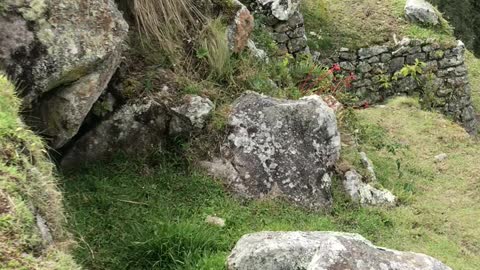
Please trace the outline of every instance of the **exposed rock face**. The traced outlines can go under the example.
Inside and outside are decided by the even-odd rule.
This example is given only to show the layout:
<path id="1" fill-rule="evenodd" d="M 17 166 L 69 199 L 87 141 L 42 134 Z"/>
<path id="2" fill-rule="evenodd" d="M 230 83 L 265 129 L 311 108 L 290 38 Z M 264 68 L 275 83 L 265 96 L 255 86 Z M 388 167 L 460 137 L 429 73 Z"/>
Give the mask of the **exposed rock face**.
<path id="1" fill-rule="evenodd" d="M 305 33 L 304 20 L 302 15 L 298 9 L 300 0 L 249 0 L 252 4 L 249 6 L 252 12 L 263 14 L 267 19 L 265 22 L 268 27 L 272 29 L 272 37 L 278 43 L 279 54 L 284 54 L 289 53 L 295 55 L 310 52 L 307 43 L 307 38 Z"/>
<path id="2" fill-rule="evenodd" d="M 439 24 L 439 18 L 438 13 L 435 9 L 431 4 L 424 0 L 408 0 L 405 7 L 405 14 L 407 19 L 412 22 L 424 24 L 435 25 Z"/>
<path id="3" fill-rule="evenodd" d="M 229 27 L 227 31 L 230 50 L 236 53 L 238 53 L 244 50 L 248 43 L 249 39 L 254 27 L 254 18 L 248 9 L 244 5 L 237 1 L 234 2 L 238 6 L 238 10 L 235 16 L 234 21 Z"/>
<path id="4" fill-rule="evenodd" d="M 316 210 L 328 209 L 331 205 L 331 180 L 327 173 L 330 167 L 334 165 L 339 156 L 340 140 L 334 113 L 323 101 L 319 96 L 310 96 L 297 101 L 269 98 L 253 92 L 248 92 L 235 101 L 228 123 L 230 130 L 227 141 L 222 150 L 224 161 L 206 164 L 215 175 L 222 177 L 227 177 L 228 185 L 234 192 L 242 197 L 251 198 L 262 198 L 268 196 L 281 196 L 297 205 Z"/>
<path id="5" fill-rule="evenodd" d="M 108 119 L 102 122 L 96 127 L 81 137 L 70 150 L 66 153 L 61 162 L 62 167 L 67 168 L 73 168 L 80 167 L 83 163 L 108 159 L 114 154 L 120 151 L 130 155 L 139 156 L 145 155 L 154 151 L 159 151 L 163 149 L 168 132 L 168 126 L 170 117 L 167 109 L 163 104 L 159 103 L 152 99 L 148 98 L 137 104 L 128 104 L 123 106 Z"/>
<path id="6" fill-rule="evenodd" d="M 184 103 L 178 107 L 172 108 L 172 118 L 170 124 L 170 134 L 174 135 L 179 134 L 190 131 L 193 129 L 202 129 L 215 106 L 209 99 L 198 96 L 190 95 L 184 96 Z"/>
<path id="7" fill-rule="evenodd" d="M 98 0 L 85 1 L 77 0 L 40 0 L 20 1 L 6 0 L 7 11 L 0 19 L 0 60 L 11 77 L 19 81 L 25 88 L 22 94 L 25 109 L 33 113 L 26 119 L 52 139 L 51 144 L 55 149 L 61 147 L 76 134 L 85 117 L 106 86 L 119 63 L 122 44 L 128 30 L 128 26 L 117 9 L 113 0 L 102 1 Z"/>
<path id="8" fill-rule="evenodd" d="M 390 191 L 386 190 L 382 190 L 375 188 L 369 184 L 362 182 L 362 176 L 354 170 L 350 170 L 345 175 L 345 179 L 343 183 L 344 188 L 346 192 L 350 197 L 353 201 L 357 202 L 363 205 L 375 205 L 394 206 L 396 202 L 396 198 Z"/>
<path id="9" fill-rule="evenodd" d="M 295 270 L 299 269 L 314 270 L 335 270 L 339 269 L 362 270 L 450 270 L 452 269 L 434 258 L 422 254 L 407 252 L 403 252 L 377 247 L 361 236 L 356 234 L 328 232 L 261 232 L 243 236 L 238 242 L 227 260 L 227 270 Z"/>
<path id="10" fill-rule="evenodd" d="M 256 0 L 257 2 L 263 6 L 269 5 L 271 13 L 275 18 L 279 20 L 284 21 L 288 20 L 292 14 L 296 11 L 297 11 L 300 0 Z"/>

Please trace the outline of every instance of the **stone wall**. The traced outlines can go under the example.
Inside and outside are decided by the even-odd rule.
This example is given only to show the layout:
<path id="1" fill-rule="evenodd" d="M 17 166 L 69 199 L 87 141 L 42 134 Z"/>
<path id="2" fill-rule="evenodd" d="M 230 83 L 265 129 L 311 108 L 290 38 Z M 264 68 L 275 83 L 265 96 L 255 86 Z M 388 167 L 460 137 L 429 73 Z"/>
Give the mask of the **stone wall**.
<path id="1" fill-rule="evenodd" d="M 351 91 L 360 98 L 360 102 L 377 103 L 382 101 L 389 97 L 400 94 L 417 95 L 428 101 L 431 107 L 444 113 L 460 123 L 470 132 L 474 132 L 476 128 L 475 114 L 471 99 L 471 90 L 464 56 L 465 50 L 464 44 L 460 41 L 455 45 L 443 45 L 431 40 L 424 41 L 420 40 L 412 40 L 405 38 L 395 46 L 375 46 L 353 50 L 341 48 L 336 55 L 327 61 L 331 63 L 339 63 L 344 73 L 354 72 L 357 78 L 352 84 Z M 425 64 L 423 75 L 419 76 L 417 80 L 411 76 L 399 76 L 397 80 L 391 78 L 406 65 L 414 65 L 417 59 Z M 391 87 L 385 87 L 385 79 L 389 80 Z"/>
<path id="2" fill-rule="evenodd" d="M 262 16 L 265 18 L 264 23 L 267 28 L 278 45 L 279 50 L 279 54 L 289 53 L 293 55 L 309 52 L 305 31 L 303 15 L 298 10 L 299 1 L 285 1 L 285 2 L 277 0 L 247 0 L 245 4 L 253 14 Z"/>

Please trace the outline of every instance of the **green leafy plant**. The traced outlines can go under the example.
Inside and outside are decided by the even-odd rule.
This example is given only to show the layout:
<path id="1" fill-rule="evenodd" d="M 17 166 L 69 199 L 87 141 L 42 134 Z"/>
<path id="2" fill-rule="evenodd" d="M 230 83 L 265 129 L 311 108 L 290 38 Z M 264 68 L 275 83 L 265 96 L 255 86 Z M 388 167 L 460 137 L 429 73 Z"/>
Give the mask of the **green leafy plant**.
<path id="1" fill-rule="evenodd" d="M 423 62 L 416 59 L 414 64 L 412 65 L 404 65 L 404 66 L 401 70 L 396 72 L 393 76 L 393 80 L 397 80 L 401 77 L 406 77 L 410 76 L 416 80 L 418 83 L 420 80 L 419 76 L 424 73 L 424 68 L 426 67 L 426 63 Z"/>

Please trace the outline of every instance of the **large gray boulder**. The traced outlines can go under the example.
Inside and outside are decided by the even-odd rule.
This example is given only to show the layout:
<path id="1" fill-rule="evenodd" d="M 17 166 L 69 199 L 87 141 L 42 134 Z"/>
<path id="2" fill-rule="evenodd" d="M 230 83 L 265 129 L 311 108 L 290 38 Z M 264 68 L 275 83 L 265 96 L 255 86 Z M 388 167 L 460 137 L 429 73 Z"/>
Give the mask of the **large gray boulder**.
<path id="1" fill-rule="evenodd" d="M 1 4 L 6 10 L 0 14 L 0 69 L 5 69 L 9 75 L 21 85 L 24 110 L 31 113 L 25 120 L 51 138 L 50 145 L 59 149 L 76 134 L 85 117 L 108 84 L 120 61 L 122 44 L 126 37 L 128 26 L 112 0 L 92 0 L 88 1 L 78 0 L 6 0 Z"/>
<path id="2" fill-rule="evenodd" d="M 261 232 L 243 236 L 238 242 L 228 258 L 227 265 L 227 270 L 295 270 L 299 269 L 312 270 L 390 270 L 452 270 L 447 266 L 433 258 L 426 255 L 409 252 L 403 252 L 377 247 L 359 235 L 355 234 L 328 232 Z"/>
<path id="3" fill-rule="evenodd" d="M 405 15 L 408 20 L 412 22 L 430 25 L 437 25 L 440 19 L 438 13 L 434 7 L 428 2 L 424 0 L 407 0 L 405 8 Z"/>
<path id="4" fill-rule="evenodd" d="M 124 105 L 106 120 L 80 137 L 65 154 L 61 162 L 62 168 L 77 168 L 87 163 L 109 159 L 119 152 L 122 152 L 131 156 L 144 156 L 150 153 L 163 151 L 168 133 L 168 127 L 170 119 L 169 109 L 163 104 L 158 102 L 151 98 L 147 98 L 137 103 Z"/>
<path id="5" fill-rule="evenodd" d="M 295 204 L 314 210 L 328 209 L 331 205 L 331 182 L 328 172 L 338 159 L 340 147 L 340 138 L 334 113 L 318 95 L 303 98 L 297 101 L 271 98 L 252 92 L 248 92 L 234 102 L 232 111 L 228 121 L 229 131 L 228 138 L 222 149 L 222 158 L 215 161 L 202 163 L 214 175 L 226 179 L 228 185 L 234 193 L 245 198 L 283 197 Z"/>

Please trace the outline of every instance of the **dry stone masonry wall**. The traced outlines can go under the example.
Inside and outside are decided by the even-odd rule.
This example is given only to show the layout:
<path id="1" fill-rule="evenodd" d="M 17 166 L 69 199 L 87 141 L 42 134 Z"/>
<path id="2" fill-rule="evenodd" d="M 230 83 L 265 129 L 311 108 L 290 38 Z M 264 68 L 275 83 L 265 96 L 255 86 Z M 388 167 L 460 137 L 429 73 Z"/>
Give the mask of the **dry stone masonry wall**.
<path id="1" fill-rule="evenodd" d="M 298 11 L 299 0 L 284 1 L 278 0 L 252 0 L 247 3 L 250 10 L 257 15 L 262 15 L 266 18 L 264 23 L 267 26 L 278 46 L 280 55 L 281 54 L 289 53 L 295 55 L 301 53 L 305 53 L 309 51 L 307 44 L 307 38 L 305 32 L 303 15 Z"/>
<path id="2" fill-rule="evenodd" d="M 352 83 L 351 91 L 360 98 L 360 102 L 377 103 L 397 94 L 420 95 L 424 100 L 428 100 L 430 106 L 434 109 L 438 110 L 460 122 L 470 132 L 474 132 L 476 128 L 475 114 L 471 99 L 471 88 L 465 63 L 465 45 L 460 41 L 455 45 L 443 45 L 432 40 L 428 41 L 404 39 L 395 46 L 374 46 L 357 50 L 341 48 L 336 56 L 330 59 L 329 62 L 338 63 L 346 74 L 352 72 L 356 74 L 357 80 Z M 396 81 L 393 76 L 407 65 L 415 65 L 417 59 L 425 64 L 423 74 L 418 74 L 418 80 L 411 76 L 404 77 L 400 75 Z M 386 81 L 391 85 L 387 86 Z"/>

